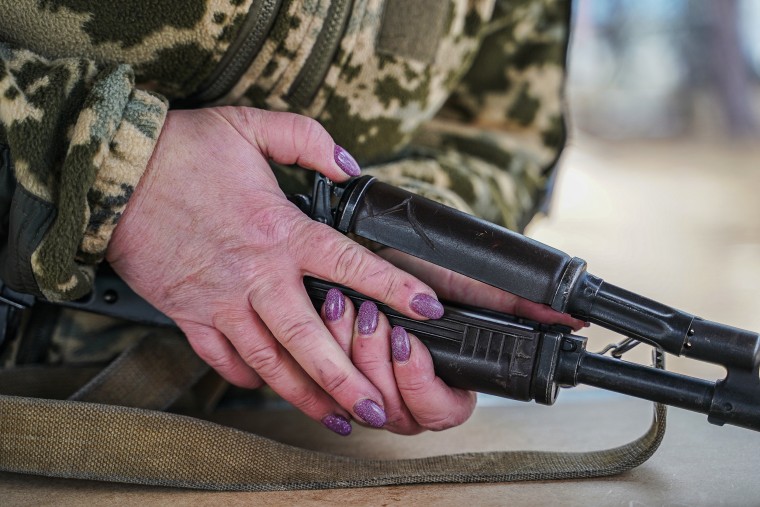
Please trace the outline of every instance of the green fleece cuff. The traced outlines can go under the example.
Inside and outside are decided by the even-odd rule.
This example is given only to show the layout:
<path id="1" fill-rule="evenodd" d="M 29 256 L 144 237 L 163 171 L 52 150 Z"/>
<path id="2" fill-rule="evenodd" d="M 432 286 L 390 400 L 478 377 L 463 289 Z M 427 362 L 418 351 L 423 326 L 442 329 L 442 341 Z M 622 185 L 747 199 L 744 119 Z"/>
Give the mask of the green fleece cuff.
<path id="1" fill-rule="evenodd" d="M 145 170 L 152 153 L 167 112 L 167 103 L 159 96 L 140 90 L 134 90 L 124 109 L 122 119 L 108 145 L 107 152 L 103 158 L 92 186 L 87 195 L 87 212 L 89 216 L 82 241 L 78 249 L 77 260 L 86 264 L 96 264 L 102 260 L 113 232 L 130 197 Z"/>
<path id="2" fill-rule="evenodd" d="M 74 123 L 67 133 L 70 140 L 56 184 L 57 216 L 39 246 L 32 254 L 32 269 L 40 291 L 49 300 L 77 299 L 88 293 L 91 287 L 92 268 L 103 259 L 109 239 L 123 209 L 146 167 L 166 115 L 167 105 L 161 97 L 134 89 L 134 78 L 131 68 L 125 65 L 109 65 L 98 72 Z"/>

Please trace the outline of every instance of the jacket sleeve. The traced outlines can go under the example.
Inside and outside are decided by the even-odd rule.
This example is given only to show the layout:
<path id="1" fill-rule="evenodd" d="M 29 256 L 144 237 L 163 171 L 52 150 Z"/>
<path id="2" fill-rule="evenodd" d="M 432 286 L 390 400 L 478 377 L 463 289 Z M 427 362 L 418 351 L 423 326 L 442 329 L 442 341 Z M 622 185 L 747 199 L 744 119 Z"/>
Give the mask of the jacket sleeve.
<path id="1" fill-rule="evenodd" d="M 552 0 L 536 0 L 529 2 L 497 1 L 494 15 L 471 66 L 438 115 L 419 130 L 403 159 L 372 168 L 370 172 L 387 181 L 515 230 L 522 231 L 535 214 L 543 209 L 551 188 L 555 165 L 565 141 L 563 88 L 570 19 L 570 2 Z"/>
<path id="2" fill-rule="evenodd" d="M 49 60 L 26 50 L 14 48 L 0 42 L 0 279 L 13 289 L 54 300 L 67 300 L 82 297 L 90 291 L 93 267 L 102 260 L 116 223 L 147 164 L 164 121 L 167 105 L 163 98 L 135 88 L 132 69 L 127 65 L 101 64 L 82 58 Z"/>

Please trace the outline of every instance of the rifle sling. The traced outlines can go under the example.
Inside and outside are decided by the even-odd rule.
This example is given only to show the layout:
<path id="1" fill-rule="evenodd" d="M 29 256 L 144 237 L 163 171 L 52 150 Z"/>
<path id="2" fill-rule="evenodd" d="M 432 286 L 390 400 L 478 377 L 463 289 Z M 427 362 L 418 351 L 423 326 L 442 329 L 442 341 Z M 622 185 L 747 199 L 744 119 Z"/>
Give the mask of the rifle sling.
<path id="1" fill-rule="evenodd" d="M 83 388 L 67 383 L 78 392 L 68 400 L 42 399 L 7 394 L 41 393 L 30 379 L 33 374 L 43 383 L 40 369 L 24 368 L 0 370 L 0 467 L 2 471 L 57 477 L 212 490 L 256 491 L 333 488 L 432 483 L 468 483 L 587 478 L 618 474 L 642 464 L 656 451 L 665 433 L 666 407 L 656 403 L 651 427 L 643 436 L 618 448 L 588 452 L 546 452 L 524 451 L 468 453 L 411 459 L 385 460 L 357 459 L 302 449 L 200 419 L 153 410 L 168 406 L 205 371 L 205 366 L 193 357 L 187 341 L 150 336 L 128 351 L 93 379 L 92 368 L 68 377 L 82 382 L 92 378 Z M 126 399 L 135 406 L 117 406 Z M 53 391 L 63 391 L 59 384 Z"/>

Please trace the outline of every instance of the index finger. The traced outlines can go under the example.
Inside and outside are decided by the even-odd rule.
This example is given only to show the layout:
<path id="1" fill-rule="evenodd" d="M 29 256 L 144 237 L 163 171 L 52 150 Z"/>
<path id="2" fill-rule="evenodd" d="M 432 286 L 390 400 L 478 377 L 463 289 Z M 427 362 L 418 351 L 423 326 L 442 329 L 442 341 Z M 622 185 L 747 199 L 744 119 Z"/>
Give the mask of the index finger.
<path id="1" fill-rule="evenodd" d="M 351 288 L 369 297 L 382 302 L 407 316 L 422 320 L 440 318 L 443 314 L 443 308 L 432 288 L 415 277 L 399 268 L 328 226 L 314 222 L 304 229 L 307 233 L 299 240 L 301 245 L 321 245 L 317 253 L 313 249 L 293 248 L 299 256 L 298 262 L 304 268 L 304 274 L 331 281 Z"/>

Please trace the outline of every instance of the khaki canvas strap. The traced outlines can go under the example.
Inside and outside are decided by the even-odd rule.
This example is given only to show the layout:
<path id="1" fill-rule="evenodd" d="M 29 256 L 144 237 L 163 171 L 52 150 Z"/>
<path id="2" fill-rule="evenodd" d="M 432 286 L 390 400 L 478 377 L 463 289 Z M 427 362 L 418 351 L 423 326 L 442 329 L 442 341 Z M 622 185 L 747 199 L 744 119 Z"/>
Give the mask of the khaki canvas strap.
<path id="1" fill-rule="evenodd" d="M 42 399 L 3 394 L 9 392 L 20 393 L 24 390 L 14 386 L 14 370 L 2 370 L 0 374 L 0 457 L 0 470 L 48 476 L 213 490 L 254 491 L 351 487 L 450 482 L 495 482 L 584 478 L 612 475 L 634 468 L 648 459 L 658 447 L 665 433 L 666 408 L 656 404 L 652 426 L 637 440 L 613 449 L 580 453 L 522 451 L 469 453 L 412 459 L 384 460 L 357 459 L 311 451 L 283 444 L 263 437 L 195 418 L 152 410 L 85 401 Z M 113 401 L 106 393 L 123 393 L 138 405 L 167 406 L 176 393 L 205 367 L 198 363 L 181 363 L 170 358 L 174 347 L 189 347 L 183 339 L 170 342 L 147 339 L 76 393 L 79 400 L 92 396 L 106 403 Z M 139 382 L 136 377 L 154 377 L 167 368 L 183 370 L 183 365 L 191 364 L 187 371 L 163 376 L 159 384 Z M 144 359 L 153 347 L 153 342 L 169 354 L 167 360 Z M 136 386 L 134 392 L 129 392 L 128 385 Z M 29 372 L 19 375 L 28 378 Z"/>
<path id="2" fill-rule="evenodd" d="M 184 393 L 194 385 L 209 368 L 193 351 L 186 340 L 177 334 L 168 331 L 161 334 L 149 334 L 123 353 L 98 375 L 72 395 L 68 400 L 133 407 L 154 410 L 165 410 Z"/>

